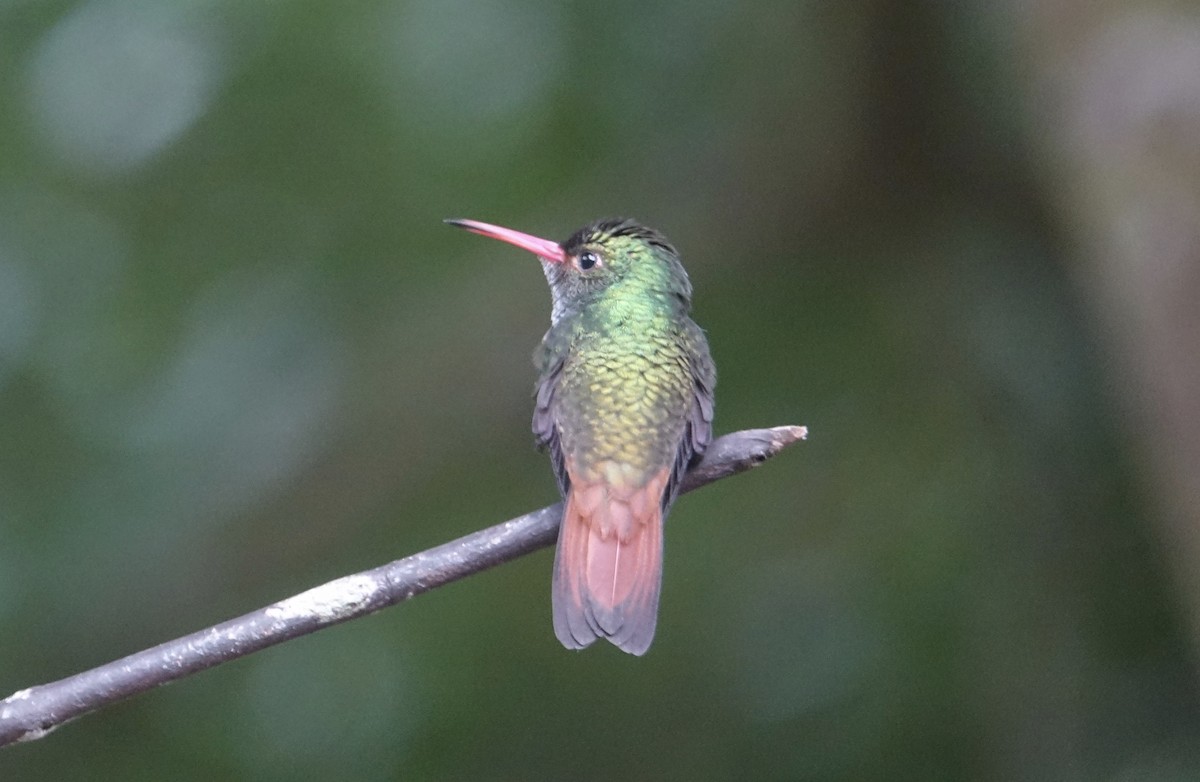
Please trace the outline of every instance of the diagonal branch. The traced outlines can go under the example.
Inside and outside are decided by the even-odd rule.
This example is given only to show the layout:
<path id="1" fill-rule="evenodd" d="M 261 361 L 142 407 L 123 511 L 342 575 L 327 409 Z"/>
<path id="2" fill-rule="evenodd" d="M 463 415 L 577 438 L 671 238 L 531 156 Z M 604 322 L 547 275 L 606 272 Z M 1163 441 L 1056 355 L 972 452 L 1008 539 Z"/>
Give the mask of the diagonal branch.
<path id="1" fill-rule="evenodd" d="M 340 578 L 259 610 L 58 681 L 18 691 L 0 703 L 0 746 L 40 738 L 65 722 L 144 691 L 308 633 L 383 609 L 445 584 L 511 560 L 554 543 L 563 508 L 559 503 L 371 570 Z M 760 464 L 807 435 L 805 427 L 783 426 L 769 429 L 744 430 L 718 438 L 685 477 L 680 490 L 686 492 Z"/>

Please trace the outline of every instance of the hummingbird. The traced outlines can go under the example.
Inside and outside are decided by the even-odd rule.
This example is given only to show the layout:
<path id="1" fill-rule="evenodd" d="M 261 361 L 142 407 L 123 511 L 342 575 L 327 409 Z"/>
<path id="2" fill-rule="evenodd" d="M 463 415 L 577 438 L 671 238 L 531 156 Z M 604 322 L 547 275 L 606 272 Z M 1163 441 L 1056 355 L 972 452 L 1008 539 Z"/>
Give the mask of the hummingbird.
<path id="1" fill-rule="evenodd" d="M 602 637 L 633 656 L 646 653 L 655 635 L 662 576 L 664 522 L 688 467 L 703 453 L 711 440 L 716 373 L 704 332 L 689 316 L 693 289 L 676 248 L 660 233 L 629 219 L 613 218 L 591 222 L 560 243 L 474 220 L 452 219 L 445 222 L 535 253 L 551 290 L 550 326 L 533 355 L 539 374 L 534 391 L 533 433 L 540 448 L 547 450 L 565 504 L 557 544 L 552 584 L 553 627 L 558 640 L 569 649 L 583 649 Z"/>

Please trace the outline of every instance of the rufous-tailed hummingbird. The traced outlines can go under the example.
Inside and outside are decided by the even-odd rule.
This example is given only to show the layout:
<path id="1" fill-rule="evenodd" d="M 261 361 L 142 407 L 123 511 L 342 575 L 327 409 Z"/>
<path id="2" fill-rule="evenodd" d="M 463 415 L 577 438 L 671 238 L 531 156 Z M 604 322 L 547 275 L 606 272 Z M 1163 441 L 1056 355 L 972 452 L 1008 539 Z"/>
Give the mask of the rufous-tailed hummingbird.
<path id="1" fill-rule="evenodd" d="M 641 655 L 649 648 L 655 632 L 662 575 L 663 524 L 688 465 L 704 451 L 711 439 L 715 369 L 704 334 L 689 316 L 692 287 L 675 248 L 659 233 L 628 219 L 604 219 L 583 227 L 562 244 L 473 220 L 447 220 L 452 224 L 533 252 L 540 260 L 552 294 L 551 324 L 533 358 L 539 370 L 532 427 L 539 445 L 548 449 L 565 506 L 557 545 L 552 594 L 554 631 L 564 647 L 578 650 L 603 637 L 630 654 Z"/>

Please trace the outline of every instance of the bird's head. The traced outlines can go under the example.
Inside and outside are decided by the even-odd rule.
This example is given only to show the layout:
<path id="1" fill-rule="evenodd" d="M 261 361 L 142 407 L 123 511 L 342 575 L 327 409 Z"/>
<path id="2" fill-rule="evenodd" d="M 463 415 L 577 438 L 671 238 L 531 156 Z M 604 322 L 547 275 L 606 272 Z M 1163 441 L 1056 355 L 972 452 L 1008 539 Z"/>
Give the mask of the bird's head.
<path id="1" fill-rule="evenodd" d="M 477 221 L 457 219 L 445 221 L 484 236 L 501 240 L 534 253 L 540 260 L 553 296 L 553 321 L 604 296 L 662 295 L 678 302 L 685 312 L 690 306 L 692 288 L 676 250 L 663 235 L 632 220 L 621 218 L 609 218 L 596 221 L 576 231 L 565 241 L 560 243 Z"/>

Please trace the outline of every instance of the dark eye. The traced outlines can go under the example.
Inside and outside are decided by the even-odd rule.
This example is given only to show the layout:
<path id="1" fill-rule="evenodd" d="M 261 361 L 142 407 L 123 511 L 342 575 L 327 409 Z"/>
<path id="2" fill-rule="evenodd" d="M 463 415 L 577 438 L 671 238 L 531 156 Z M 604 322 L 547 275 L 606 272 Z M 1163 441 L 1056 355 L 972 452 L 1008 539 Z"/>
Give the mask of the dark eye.
<path id="1" fill-rule="evenodd" d="M 600 260 L 598 255 L 592 251 L 583 251 L 578 257 L 578 264 L 580 269 L 586 271 L 591 269 L 599 264 Z"/>

